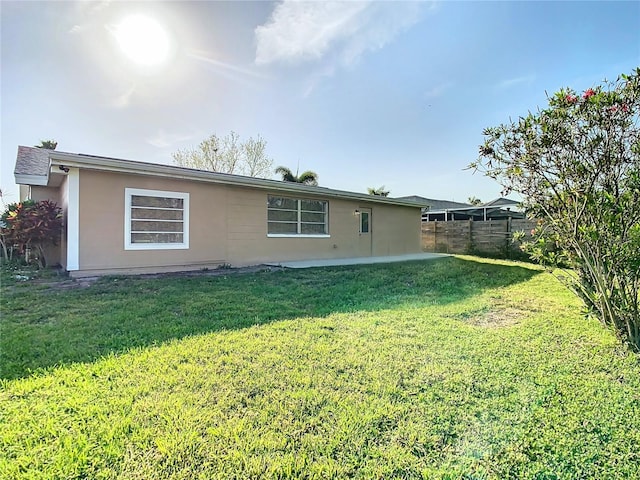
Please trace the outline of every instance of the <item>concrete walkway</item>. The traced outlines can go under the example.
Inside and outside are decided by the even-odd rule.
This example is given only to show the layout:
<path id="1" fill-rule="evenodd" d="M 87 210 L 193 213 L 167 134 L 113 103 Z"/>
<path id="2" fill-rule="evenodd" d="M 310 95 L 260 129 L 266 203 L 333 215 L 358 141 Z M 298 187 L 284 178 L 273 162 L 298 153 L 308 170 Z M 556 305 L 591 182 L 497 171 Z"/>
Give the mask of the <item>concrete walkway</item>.
<path id="1" fill-rule="evenodd" d="M 411 254 L 395 256 L 364 257 L 350 258 L 324 259 L 313 260 L 291 261 L 269 263 L 266 265 L 275 266 L 279 266 L 289 268 L 304 268 L 317 267 L 340 266 L 366 264 L 389 263 L 420 260 L 428 260 L 446 257 L 449 256 L 445 254 L 427 253 L 419 253 L 415 254 Z"/>

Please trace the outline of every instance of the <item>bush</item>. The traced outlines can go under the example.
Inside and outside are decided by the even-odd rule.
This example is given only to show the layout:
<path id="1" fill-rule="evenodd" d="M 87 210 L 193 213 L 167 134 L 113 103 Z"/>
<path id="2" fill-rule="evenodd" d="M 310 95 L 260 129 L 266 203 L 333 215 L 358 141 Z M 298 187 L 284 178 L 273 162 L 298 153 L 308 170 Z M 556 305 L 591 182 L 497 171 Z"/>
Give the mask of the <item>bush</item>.
<path id="1" fill-rule="evenodd" d="M 613 328 L 619 337 L 636 349 L 640 349 L 639 289 L 640 285 L 640 131 L 638 125 L 640 114 L 640 68 L 629 75 L 621 75 L 616 82 L 607 82 L 579 93 L 571 89 L 563 89 L 548 98 L 548 107 L 504 125 L 484 130 L 485 142 L 481 147 L 479 159 L 472 167 L 499 181 L 507 192 L 519 192 L 531 217 L 541 219 L 531 241 L 523 244 L 524 249 L 535 259 L 546 265 L 564 268 L 569 285 L 606 326 Z"/>
<path id="2" fill-rule="evenodd" d="M 48 245 L 56 245 L 62 233 L 63 225 L 63 216 L 62 211 L 55 203 L 48 200 L 38 201 L 27 200 L 22 202 L 10 204 L 0 218 L 0 239 L 4 258 L 9 261 L 13 260 L 16 256 L 21 256 L 28 262 L 30 252 L 34 252 L 39 267 L 47 266 L 44 249 Z"/>

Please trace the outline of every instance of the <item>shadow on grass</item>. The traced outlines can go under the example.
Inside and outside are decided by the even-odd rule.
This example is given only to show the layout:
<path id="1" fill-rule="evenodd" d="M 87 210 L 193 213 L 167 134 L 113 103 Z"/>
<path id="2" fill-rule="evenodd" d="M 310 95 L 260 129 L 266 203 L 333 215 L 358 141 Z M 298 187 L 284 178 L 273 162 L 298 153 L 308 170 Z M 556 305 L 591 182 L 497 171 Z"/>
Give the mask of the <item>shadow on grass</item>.
<path id="1" fill-rule="evenodd" d="M 441 259 L 415 262 L 292 270 L 221 276 L 172 277 L 158 279 L 107 277 L 86 289 L 63 290 L 26 284 L 4 290 L 2 297 L 2 321 L 0 335 L 0 377 L 4 379 L 20 378 L 40 369 L 68 363 L 92 361 L 111 352 L 122 352 L 134 347 L 148 346 L 188 336 L 302 317 L 320 317 L 339 312 L 374 311 L 408 305 L 435 305 L 456 302 L 490 289 L 526 281 L 541 271 L 516 265 L 507 265 L 449 257 Z"/>

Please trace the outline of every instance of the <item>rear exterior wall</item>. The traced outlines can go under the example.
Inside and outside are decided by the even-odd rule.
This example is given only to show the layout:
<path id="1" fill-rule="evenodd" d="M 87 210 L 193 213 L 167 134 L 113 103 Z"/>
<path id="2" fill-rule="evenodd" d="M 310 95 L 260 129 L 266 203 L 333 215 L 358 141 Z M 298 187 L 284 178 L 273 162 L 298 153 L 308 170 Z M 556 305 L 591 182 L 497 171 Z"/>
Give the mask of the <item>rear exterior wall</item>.
<path id="1" fill-rule="evenodd" d="M 247 187 L 233 186 L 169 178 L 86 170 L 80 170 L 79 190 L 79 272 L 102 274 L 165 271 L 209 268 L 224 264 L 240 266 L 291 260 L 341 258 L 374 255 L 397 255 L 420 252 L 420 209 L 311 195 L 291 194 Z M 170 250 L 124 250 L 125 211 L 125 188 L 131 188 L 189 193 L 189 248 Z M 314 199 L 328 201 L 328 238 L 293 237 L 268 237 L 267 232 L 267 195 Z M 371 246 L 365 250 L 359 240 L 359 218 L 354 212 L 361 208 L 371 208 Z"/>

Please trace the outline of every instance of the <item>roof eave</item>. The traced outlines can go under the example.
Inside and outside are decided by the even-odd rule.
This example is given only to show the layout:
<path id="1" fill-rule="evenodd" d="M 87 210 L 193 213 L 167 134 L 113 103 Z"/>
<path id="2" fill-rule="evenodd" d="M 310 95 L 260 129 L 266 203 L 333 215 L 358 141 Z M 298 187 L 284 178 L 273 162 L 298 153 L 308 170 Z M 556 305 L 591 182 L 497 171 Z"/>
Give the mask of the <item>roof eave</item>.
<path id="1" fill-rule="evenodd" d="M 229 185 L 250 187 L 282 192 L 321 195 L 377 203 L 416 208 L 422 208 L 427 205 L 419 202 L 398 200 L 385 197 L 379 197 L 351 192 L 330 189 L 326 188 L 252 177 L 248 177 L 198 170 L 186 169 L 181 167 L 100 157 L 100 158 L 54 151 L 50 154 L 51 165 L 62 165 L 69 167 L 85 168 L 122 173 L 130 173 L 168 177 L 176 179 L 193 180 Z"/>
<path id="2" fill-rule="evenodd" d="M 14 173 L 15 183 L 19 185 L 43 186 L 47 186 L 49 178 L 48 176 L 23 174 Z"/>

